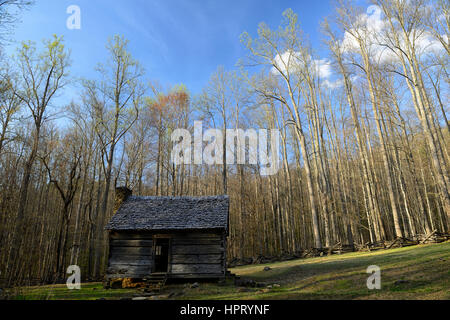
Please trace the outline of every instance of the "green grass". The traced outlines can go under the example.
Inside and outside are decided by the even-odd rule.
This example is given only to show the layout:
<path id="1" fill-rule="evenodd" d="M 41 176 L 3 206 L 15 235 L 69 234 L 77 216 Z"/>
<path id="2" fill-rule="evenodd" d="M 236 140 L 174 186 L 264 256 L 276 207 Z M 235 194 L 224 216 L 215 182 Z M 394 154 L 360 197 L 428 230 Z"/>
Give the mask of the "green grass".
<path id="1" fill-rule="evenodd" d="M 297 300 L 316 299 L 450 299 L 450 242 L 439 244 L 427 245 L 372 252 L 354 253 L 317 258 L 296 260 L 269 264 L 247 266 L 230 269 L 234 274 L 270 285 L 277 284 L 281 287 L 265 288 L 236 288 L 231 281 L 222 286 L 202 282 L 198 288 L 192 289 L 182 285 L 167 285 L 161 295 L 173 292 L 178 292 L 177 299 L 293 299 Z M 83 285 L 80 291 L 69 291 L 63 286 L 52 286 L 21 288 L 15 299 L 72 299 L 93 300 L 101 298 L 112 299 L 118 299 L 122 297 L 132 297 L 136 290 L 104 290 L 100 283 Z M 382 290 L 368 290 L 366 284 L 368 276 L 366 270 L 369 265 L 378 265 L 381 269 Z M 272 271 L 262 271 L 267 266 L 271 267 Z M 396 285 L 397 280 L 407 281 Z"/>
<path id="2" fill-rule="evenodd" d="M 68 290 L 66 285 L 54 285 L 30 287 L 16 288 L 12 290 L 13 300 L 96 300 L 104 298 L 108 300 L 113 299 L 115 300 L 124 297 L 131 296 L 136 293 L 136 290 L 130 289 L 108 290 L 104 289 L 101 283 L 86 283 L 82 285 L 81 290 Z"/>

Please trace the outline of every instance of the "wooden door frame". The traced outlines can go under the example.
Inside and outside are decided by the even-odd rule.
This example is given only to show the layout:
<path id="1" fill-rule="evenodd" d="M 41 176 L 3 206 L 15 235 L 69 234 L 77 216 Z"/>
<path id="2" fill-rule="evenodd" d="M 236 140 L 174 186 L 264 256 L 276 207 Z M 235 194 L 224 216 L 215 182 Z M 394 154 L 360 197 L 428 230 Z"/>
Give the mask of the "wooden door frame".
<path id="1" fill-rule="evenodd" d="M 172 236 L 167 234 L 156 234 L 158 235 L 153 235 L 152 242 L 152 257 L 153 261 L 152 266 L 152 273 L 155 273 L 156 265 L 155 253 L 156 251 L 156 244 L 157 240 L 162 239 L 168 240 L 168 250 L 167 265 L 168 263 L 167 270 L 166 274 L 170 274 L 172 270 L 171 258 L 172 254 Z"/>

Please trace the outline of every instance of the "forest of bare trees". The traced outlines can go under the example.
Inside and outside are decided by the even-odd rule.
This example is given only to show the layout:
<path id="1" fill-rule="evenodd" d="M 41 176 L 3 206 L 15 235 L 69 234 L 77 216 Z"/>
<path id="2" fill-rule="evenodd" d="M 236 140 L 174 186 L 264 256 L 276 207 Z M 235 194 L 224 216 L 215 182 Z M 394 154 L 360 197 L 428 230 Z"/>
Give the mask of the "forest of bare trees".
<path id="1" fill-rule="evenodd" d="M 449 140 L 450 130 L 447 113 L 449 108 L 450 4 L 448 0 L 373 0 L 370 9 L 357 7 L 352 1 L 336 1 L 336 12 L 322 23 L 323 48 L 313 48 L 303 32 L 297 15 L 289 9 L 284 12 L 280 26 L 274 29 L 263 23 L 240 36 L 247 53 L 232 71 L 219 66 L 200 94 L 192 94 L 185 85 L 163 86 L 146 73 L 130 51 L 127 39 L 114 35 L 106 45 L 105 58 L 97 68 L 97 76 L 79 81 L 79 97 L 67 105 L 56 104 L 66 86 L 74 82 L 69 73 L 72 68 L 70 51 L 62 38 L 55 36 L 38 45 L 31 42 L 22 43 L 13 57 L 1 56 L 0 75 L 0 277 L 2 286 L 36 283 L 50 283 L 63 279 L 68 265 L 80 265 L 84 280 L 100 280 L 104 274 L 108 250 L 105 226 L 113 213 L 115 187 L 126 186 L 136 195 L 166 195 L 171 196 L 228 194 L 231 200 L 230 215 L 229 260 L 291 255 L 310 249 L 328 248 L 340 243 L 357 249 L 365 244 L 400 238 L 413 239 L 432 232 L 448 233 L 450 220 Z M 281 133 L 281 170 L 274 176 L 261 176 L 259 165 L 175 165 L 171 162 L 172 132 L 179 127 L 193 130 L 194 121 L 201 121 L 207 128 L 278 129 Z M 0 0 L 0 16 L 8 12 L 4 7 L 15 3 Z"/>

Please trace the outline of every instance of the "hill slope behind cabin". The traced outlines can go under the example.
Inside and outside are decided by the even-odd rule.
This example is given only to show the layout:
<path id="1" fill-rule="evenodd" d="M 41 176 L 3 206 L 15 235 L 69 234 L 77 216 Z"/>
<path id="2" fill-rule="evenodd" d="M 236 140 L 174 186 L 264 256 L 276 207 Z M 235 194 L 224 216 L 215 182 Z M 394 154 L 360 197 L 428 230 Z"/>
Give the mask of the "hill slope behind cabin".
<path id="1" fill-rule="evenodd" d="M 217 284 L 200 283 L 198 287 L 183 284 L 167 285 L 156 299 L 180 299 L 450 299 L 450 242 L 444 243 L 370 252 L 361 252 L 317 258 L 295 260 L 270 264 L 246 266 L 230 269 L 235 275 L 258 282 L 259 287 L 238 287 L 231 281 L 221 285 Z M 93 300 L 103 298 L 110 299 L 131 298 L 139 295 L 139 291 L 127 289 L 115 290 L 104 290 L 100 283 L 83 284 L 82 290 L 72 291 L 61 285 L 26 288 L 20 288 L 15 295 L 15 299 L 88 299 Z M 368 290 L 366 284 L 369 275 L 366 271 L 371 264 L 381 267 L 381 290 Z M 271 270 L 263 271 L 268 266 Z"/>

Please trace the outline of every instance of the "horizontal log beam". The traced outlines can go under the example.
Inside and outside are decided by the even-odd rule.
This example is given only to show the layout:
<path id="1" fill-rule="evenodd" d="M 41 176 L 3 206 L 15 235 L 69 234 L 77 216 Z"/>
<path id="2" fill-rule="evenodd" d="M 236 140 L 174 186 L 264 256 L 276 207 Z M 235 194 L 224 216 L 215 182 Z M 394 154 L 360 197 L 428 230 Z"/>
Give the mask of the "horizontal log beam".
<path id="1" fill-rule="evenodd" d="M 119 258 L 111 259 L 109 261 L 109 266 L 123 265 L 138 266 L 150 266 L 153 264 L 151 259 L 145 259 L 128 260 L 120 259 L 120 256 Z"/>
<path id="2" fill-rule="evenodd" d="M 222 245 L 222 240 L 220 239 L 211 239 L 201 238 L 195 239 L 197 238 L 189 239 L 183 239 L 175 238 L 171 240 L 172 245 L 218 245 Z"/>
<path id="3" fill-rule="evenodd" d="M 153 241 L 151 240 L 111 240 L 110 242 L 110 246 L 113 247 L 152 247 L 153 243 Z"/>
<path id="4" fill-rule="evenodd" d="M 193 254 L 220 254 L 224 252 L 224 248 L 220 245 L 183 245 L 179 246 L 173 246 L 172 249 L 172 253 L 173 255 L 182 254 L 186 255 Z"/>
<path id="5" fill-rule="evenodd" d="M 197 263 L 204 264 L 220 264 L 222 263 L 224 258 L 222 254 L 207 254 L 203 255 L 172 255 L 171 259 L 171 263 L 174 264 L 199 264 Z"/>
<path id="6" fill-rule="evenodd" d="M 206 274 L 223 273 L 225 269 L 223 265 L 221 264 L 172 264 L 171 267 L 171 273 L 174 274 L 184 274 L 195 273 Z"/>
<path id="7" fill-rule="evenodd" d="M 111 232 L 110 235 L 110 239 L 119 240 L 152 240 L 153 238 L 153 234 L 149 233 L 141 233 L 121 232 Z"/>
<path id="8" fill-rule="evenodd" d="M 111 256 L 128 255 L 152 255 L 152 248 L 150 247 L 112 247 L 110 248 Z"/>

